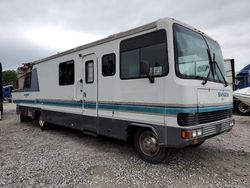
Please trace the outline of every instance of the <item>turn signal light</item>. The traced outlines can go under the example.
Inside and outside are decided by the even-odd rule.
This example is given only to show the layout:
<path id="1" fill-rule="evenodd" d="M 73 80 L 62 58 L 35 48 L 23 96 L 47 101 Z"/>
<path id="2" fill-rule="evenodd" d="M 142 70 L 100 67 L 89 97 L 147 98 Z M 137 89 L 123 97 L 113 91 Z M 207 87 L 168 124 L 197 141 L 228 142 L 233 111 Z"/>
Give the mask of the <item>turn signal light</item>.
<path id="1" fill-rule="evenodd" d="M 181 138 L 184 139 L 191 139 L 192 137 L 192 132 L 188 130 L 181 130 Z"/>

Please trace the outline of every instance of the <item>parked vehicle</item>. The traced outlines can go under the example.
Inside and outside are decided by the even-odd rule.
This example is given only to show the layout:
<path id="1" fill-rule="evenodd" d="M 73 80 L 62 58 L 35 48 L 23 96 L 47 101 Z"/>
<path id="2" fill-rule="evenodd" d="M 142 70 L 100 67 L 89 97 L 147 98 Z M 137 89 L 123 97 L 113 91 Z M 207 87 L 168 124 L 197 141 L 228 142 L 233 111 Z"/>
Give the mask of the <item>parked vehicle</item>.
<path id="1" fill-rule="evenodd" d="M 250 81 L 250 64 L 243 68 L 240 72 L 235 75 L 234 63 L 234 59 L 226 59 L 224 60 L 226 73 L 227 80 L 229 84 L 232 88 L 234 92 L 233 103 L 234 110 L 238 112 L 238 114 L 243 115 L 250 115 L 250 106 L 243 102 L 238 94 L 239 93 L 241 93 L 242 89 L 249 87 Z M 245 90 L 242 91 L 245 93 Z"/>
<path id="2" fill-rule="evenodd" d="M 3 90 L 3 99 L 6 101 L 11 102 L 12 100 L 12 92 L 14 89 L 13 85 L 7 85 L 5 86 L 4 86 L 2 90 Z"/>
<path id="3" fill-rule="evenodd" d="M 238 73 L 237 74 L 235 78 L 236 78 L 236 82 L 234 90 L 242 89 L 250 86 L 250 64 L 246 66 Z"/>
<path id="4" fill-rule="evenodd" d="M 236 81 L 234 89 L 235 90 L 235 94 L 234 93 L 235 99 L 234 101 L 235 107 L 240 115 L 250 115 L 250 106 L 244 102 L 247 102 L 244 100 L 241 100 L 244 98 L 239 98 L 239 95 L 236 93 L 239 93 L 243 91 L 244 94 L 245 92 L 246 91 L 242 89 L 249 87 L 250 87 L 250 64 L 246 66 L 236 75 Z M 238 90 L 240 91 L 236 92 Z"/>
<path id="5" fill-rule="evenodd" d="M 225 75 L 223 59 L 219 44 L 204 33 L 196 29 L 171 18 L 165 18 L 131 30 L 113 35 L 101 40 L 66 51 L 25 65 L 27 72 L 24 80 L 23 87 L 13 92 L 13 100 L 17 105 L 17 111 L 20 115 L 21 122 L 27 121 L 28 117 L 33 118 L 38 125 L 44 130 L 49 128 L 51 123 L 80 130 L 87 134 L 94 135 L 101 135 L 123 140 L 134 138 L 136 150 L 143 160 L 152 163 L 159 163 L 165 158 L 171 147 L 200 146 L 206 139 L 231 130 L 234 123 L 232 116 L 232 93 L 225 80 Z"/>
<path id="6" fill-rule="evenodd" d="M 250 106 L 250 87 L 245 88 L 241 89 L 235 91 L 234 94 L 234 96 L 244 103 L 245 104 L 249 106 Z"/>

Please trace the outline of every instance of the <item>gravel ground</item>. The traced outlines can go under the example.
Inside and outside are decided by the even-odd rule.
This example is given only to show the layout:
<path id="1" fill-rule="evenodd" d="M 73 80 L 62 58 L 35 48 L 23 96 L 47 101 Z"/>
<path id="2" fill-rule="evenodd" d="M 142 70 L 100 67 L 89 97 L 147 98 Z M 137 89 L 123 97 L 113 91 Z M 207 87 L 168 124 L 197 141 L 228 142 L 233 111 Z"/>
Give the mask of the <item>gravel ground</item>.
<path id="1" fill-rule="evenodd" d="M 5 113 L 2 121 L 0 121 L 0 187 L 121 187 L 218 187 L 250 187 L 250 117 L 245 117 L 235 116 L 236 124 L 233 130 L 229 133 L 221 135 L 206 141 L 203 145 L 198 148 L 189 148 L 173 150 L 169 158 L 162 163 L 157 165 L 148 164 L 140 160 L 136 155 L 132 147 L 133 143 L 128 143 L 101 137 L 96 138 L 84 135 L 81 132 L 59 127 L 55 129 L 47 131 L 42 131 L 31 123 L 19 124 L 19 117 L 15 113 L 15 105 L 4 103 Z"/>

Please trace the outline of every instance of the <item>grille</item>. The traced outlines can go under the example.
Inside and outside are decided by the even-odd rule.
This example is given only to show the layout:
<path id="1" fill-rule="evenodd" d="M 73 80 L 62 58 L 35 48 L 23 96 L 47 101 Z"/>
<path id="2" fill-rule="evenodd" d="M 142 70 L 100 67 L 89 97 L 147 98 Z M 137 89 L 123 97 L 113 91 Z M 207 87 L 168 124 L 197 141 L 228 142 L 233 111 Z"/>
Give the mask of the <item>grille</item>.
<path id="1" fill-rule="evenodd" d="M 232 116 L 232 111 L 231 109 L 229 110 L 225 110 L 209 112 L 199 113 L 182 113 L 178 114 L 177 119 L 179 125 L 182 126 L 190 126 L 202 124 L 217 121 L 228 118 Z"/>
<path id="2" fill-rule="evenodd" d="M 202 128 L 203 132 L 203 135 L 204 137 L 216 134 L 222 132 L 226 131 L 226 130 L 230 129 L 230 125 L 228 121 L 227 123 L 218 124 L 214 125 L 210 125 Z"/>

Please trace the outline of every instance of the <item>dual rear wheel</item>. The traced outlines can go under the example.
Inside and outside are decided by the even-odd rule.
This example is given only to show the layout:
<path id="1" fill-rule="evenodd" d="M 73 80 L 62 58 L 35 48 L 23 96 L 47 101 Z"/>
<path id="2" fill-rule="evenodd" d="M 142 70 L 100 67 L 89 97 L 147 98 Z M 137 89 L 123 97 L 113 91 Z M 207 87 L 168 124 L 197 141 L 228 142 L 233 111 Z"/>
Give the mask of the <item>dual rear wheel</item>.
<path id="1" fill-rule="evenodd" d="M 42 129 L 40 130 L 46 130 L 50 129 L 50 127 L 49 123 L 45 122 L 43 119 L 42 115 L 40 114 L 38 115 L 37 116 L 35 120 L 36 124 Z"/>
<path id="2" fill-rule="evenodd" d="M 35 124 L 39 126 L 42 130 L 46 130 L 50 129 L 50 127 L 49 123 L 48 123 L 44 121 L 42 116 L 40 112 L 39 114 L 36 115 L 35 119 L 34 123 L 35 121 Z M 31 120 L 31 118 L 22 114 L 20 114 L 20 122 L 22 123 L 26 122 L 30 122 Z"/>

